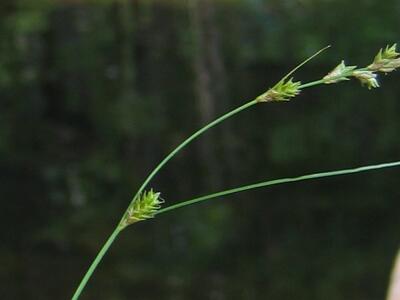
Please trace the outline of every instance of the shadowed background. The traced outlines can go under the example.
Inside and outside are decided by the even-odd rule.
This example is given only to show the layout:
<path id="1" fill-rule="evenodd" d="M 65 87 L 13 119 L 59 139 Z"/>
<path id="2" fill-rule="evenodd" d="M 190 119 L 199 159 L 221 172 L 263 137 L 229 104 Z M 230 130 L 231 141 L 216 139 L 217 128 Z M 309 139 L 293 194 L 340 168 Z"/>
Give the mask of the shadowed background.
<path id="1" fill-rule="evenodd" d="M 345 58 L 348 65 L 368 65 L 380 48 L 399 40 L 400 1 L 346 0 L 129 1 L 40 1 L 18 0 L 0 3 L 0 223 L 0 299 L 69 299 L 89 264 L 116 223 L 143 179 L 163 157 L 192 132 L 221 114 L 253 98 L 270 87 L 290 69 L 312 53 L 329 44 L 331 48 L 297 72 L 294 78 L 304 82 L 319 79 Z M 243 193 L 175 211 L 128 228 L 115 243 L 87 287 L 81 299 L 213 299 L 290 299 L 361 300 L 384 299 L 392 261 L 399 243 L 399 170 L 391 169 L 356 175 L 298 183 Z M 183 151 L 149 185 L 161 193 L 167 205 L 210 192 L 253 182 L 400 159 L 398 133 L 400 129 L 399 73 L 380 77 L 381 88 L 369 91 L 354 81 L 308 89 L 289 103 L 257 105 L 213 129 Z"/>

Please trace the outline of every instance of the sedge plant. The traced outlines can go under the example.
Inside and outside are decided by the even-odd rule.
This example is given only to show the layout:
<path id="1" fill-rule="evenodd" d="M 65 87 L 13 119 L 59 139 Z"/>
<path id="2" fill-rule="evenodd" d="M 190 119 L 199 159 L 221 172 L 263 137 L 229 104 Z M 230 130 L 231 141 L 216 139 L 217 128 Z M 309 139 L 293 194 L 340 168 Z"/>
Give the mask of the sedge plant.
<path id="1" fill-rule="evenodd" d="M 305 64 L 331 46 L 325 47 L 314 54 L 293 69 L 273 86 L 257 97 L 230 111 L 196 131 L 180 144 L 161 161 L 147 177 L 139 188 L 128 206 L 121 219 L 91 264 L 72 297 L 72 300 L 78 299 L 102 259 L 119 234 L 130 225 L 141 221 L 150 219 L 160 214 L 170 212 L 176 209 L 204 201 L 248 190 L 286 183 L 364 172 L 374 170 L 400 166 L 400 161 L 372 165 L 349 169 L 310 174 L 298 177 L 278 179 L 256 183 L 193 198 L 161 209 L 164 200 L 160 196 L 160 192 L 148 189 L 148 185 L 155 175 L 180 151 L 198 137 L 215 126 L 239 113 L 259 104 L 271 102 L 287 102 L 298 95 L 305 89 L 319 85 L 339 83 L 354 78 L 369 89 L 379 88 L 378 73 L 389 73 L 400 67 L 400 54 L 396 49 L 396 44 L 392 45 L 380 50 L 369 66 L 358 68 L 357 66 L 347 65 L 342 61 L 331 71 L 320 79 L 306 83 L 294 80 L 293 73 Z"/>

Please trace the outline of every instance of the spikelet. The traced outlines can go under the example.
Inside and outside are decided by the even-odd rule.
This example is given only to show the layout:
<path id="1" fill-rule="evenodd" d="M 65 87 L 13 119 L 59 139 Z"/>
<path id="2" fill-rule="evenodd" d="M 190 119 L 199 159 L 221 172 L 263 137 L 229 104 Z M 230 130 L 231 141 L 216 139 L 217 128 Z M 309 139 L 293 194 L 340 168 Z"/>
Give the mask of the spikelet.
<path id="1" fill-rule="evenodd" d="M 293 78 L 288 79 L 290 80 L 285 81 L 285 79 L 284 79 L 280 81 L 273 87 L 268 90 L 263 94 L 257 97 L 257 101 L 260 102 L 265 102 L 284 101 L 288 101 L 293 97 L 297 96 L 300 92 L 300 88 L 301 83 L 300 81 L 294 82 L 293 83 Z"/>
<path id="2" fill-rule="evenodd" d="M 356 66 L 346 66 L 343 60 L 342 60 L 340 64 L 336 66 L 333 70 L 323 77 L 324 83 L 329 84 L 336 83 L 340 81 L 349 80 L 349 78 L 348 77 L 352 75 L 354 69 L 356 69 Z"/>
<path id="3" fill-rule="evenodd" d="M 381 72 L 388 73 L 393 71 L 400 67 L 400 57 L 399 59 L 400 54 L 396 50 L 397 44 L 393 44 L 392 46 L 387 45 L 385 49 L 380 49 L 378 53 L 375 57 L 373 63 L 368 66 L 368 70 Z"/>
<path id="4" fill-rule="evenodd" d="M 121 230 L 122 229 L 134 223 L 148 219 L 153 218 L 158 210 L 161 208 L 161 205 L 164 201 L 160 197 L 160 192 L 155 193 L 152 189 L 150 191 L 144 192 L 137 197 L 131 204 L 128 208 L 120 223 Z"/>
<path id="5" fill-rule="evenodd" d="M 378 88 L 379 86 L 379 84 L 377 80 L 377 74 L 371 71 L 354 71 L 353 74 L 354 77 L 358 79 L 361 83 L 363 85 L 367 86 L 368 89 L 374 88 Z"/>

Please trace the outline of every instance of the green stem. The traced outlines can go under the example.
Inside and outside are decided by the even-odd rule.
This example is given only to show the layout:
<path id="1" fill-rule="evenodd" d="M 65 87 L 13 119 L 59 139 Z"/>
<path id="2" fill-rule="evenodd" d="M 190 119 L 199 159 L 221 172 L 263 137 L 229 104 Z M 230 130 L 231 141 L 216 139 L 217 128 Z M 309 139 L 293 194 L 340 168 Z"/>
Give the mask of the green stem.
<path id="1" fill-rule="evenodd" d="M 182 149 L 192 141 L 205 132 L 223 121 L 244 110 L 258 103 L 257 98 L 240 106 L 223 115 L 195 132 L 180 144 L 159 163 L 148 176 L 140 187 L 131 201 L 128 208 L 133 204 L 135 200 L 144 190 L 152 179 L 162 168 L 167 162 L 171 159 Z M 74 294 L 72 300 L 78 299 L 85 286 L 103 257 L 110 247 L 117 236 L 124 227 L 121 225 L 126 215 L 127 210 L 122 217 L 121 220 L 107 241 L 98 254 L 85 275 Z M 283 182 L 268 183 L 266 182 L 221 192 L 186 201 L 166 208 L 159 211 L 158 213 L 160 213 L 197 202 L 203 201 L 212 198 L 246 190 L 247 189 L 255 188 L 263 186 L 293 181 L 297 181 L 300 179 L 283 179 Z M 329 46 L 322 49 L 299 65 L 283 78 L 286 78 L 311 59 L 329 47 Z M 301 85 L 299 88 L 305 88 L 325 83 L 323 79 Z"/>
<path id="2" fill-rule="evenodd" d="M 366 71 L 370 70 L 366 67 L 365 68 L 361 68 L 352 70 L 351 72 L 334 77 L 330 78 L 329 81 L 336 80 L 343 78 L 351 77 L 354 71 Z M 309 88 L 310 87 L 322 84 L 326 84 L 326 79 L 322 79 L 318 80 L 306 83 L 299 86 L 299 89 Z"/>
<path id="3" fill-rule="evenodd" d="M 85 287 L 88 281 L 91 277 L 97 266 L 101 261 L 104 256 L 118 235 L 121 231 L 121 230 L 118 225 L 103 246 L 90 266 L 75 292 L 71 299 L 72 300 L 77 300 Z"/>
<path id="4" fill-rule="evenodd" d="M 315 179 L 326 177 L 336 176 L 348 174 L 357 173 L 373 170 L 392 167 L 400 166 L 400 161 L 395 162 L 385 163 L 382 164 L 365 166 L 356 168 L 339 170 L 312 174 L 296 177 L 279 179 L 261 182 L 227 190 L 221 191 L 216 193 L 210 194 L 203 196 L 184 201 L 159 210 L 157 214 L 163 213 L 187 206 L 204 201 L 214 198 L 228 195 L 253 189 L 280 184 Z"/>
<path id="5" fill-rule="evenodd" d="M 303 84 L 299 86 L 299 89 L 302 89 L 310 87 L 321 84 L 325 84 L 325 80 L 324 79 L 320 79 L 322 80 L 319 80 Z"/>
<path id="6" fill-rule="evenodd" d="M 193 140 L 199 136 L 206 131 L 223 121 L 244 110 L 260 102 L 255 97 L 255 99 L 242 105 L 218 118 L 200 129 L 194 133 L 179 145 L 158 164 L 155 168 L 148 176 L 143 183 L 133 198 L 131 204 L 143 191 L 152 178 L 156 175 L 163 166 L 171 159 L 183 148 Z M 311 60 L 330 47 L 329 45 L 321 49 L 298 65 L 293 69 L 286 75 L 280 80 L 284 80 L 305 64 Z M 323 83 L 325 82 L 313 82 L 313 85 Z M 300 87 L 304 88 L 308 86 L 306 84 Z"/>
<path id="7" fill-rule="evenodd" d="M 141 194 L 147 185 L 150 181 L 160 170 L 166 163 L 176 155 L 179 151 L 196 138 L 211 128 L 225 120 L 242 111 L 258 103 L 256 99 L 246 103 L 227 113 L 208 124 L 200 129 L 194 133 L 179 145 L 159 163 L 155 168 L 148 176 L 143 183 L 133 198 L 131 204 L 135 201 L 136 197 Z"/>
<path id="8" fill-rule="evenodd" d="M 133 198 L 129 206 L 135 201 L 136 197 L 141 194 L 151 180 L 169 160 L 173 158 L 178 152 L 192 141 L 203 133 L 225 120 L 242 111 L 258 103 L 255 99 L 251 101 L 246 103 L 227 113 L 208 124 L 197 131 L 185 140 L 179 145 L 158 164 L 155 168 L 148 176 L 143 183 Z M 102 248 L 88 270 L 78 287 L 71 300 L 77 300 L 82 292 L 97 266 L 117 236 L 121 231 L 124 227 L 120 225 L 125 216 L 126 211 L 120 222 L 117 226 L 114 231 L 109 238 L 106 243 Z"/>
<path id="9" fill-rule="evenodd" d="M 162 160 L 147 177 L 133 198 L 128 208 L 143 191 L 151 180 L 169 160 L 173 158 L 178 152 L 196 138 L 205 132 L 223 121 L 244 110 L 258 103 L 259 102 L 255 99 L 242 105 L 218 118 L 197 131 L 190 136 L 179 145 Z M 78 299 L 82 291 L 95 270 L 97 266 L 119 233 L 123 228 L 120 224 L 125 217 L 126 211 L 121 220 L 105 244 L 102 248 L 93 262 L 82 280 L 73 296 L 72 300 Z M 274 183 L 268 182 L 247 186 L 235 189 L 225 191 L 189 200 L 166 208 L 159 210 L 158 214 L 181 207 L 209 199 L 250 189 L 274 184 L 283 183 L 283 182 Z M 300 88 L 305 88 L 316 85 L 325 83 L 324 80 L 319 80 L 301 85 Z M 284 182 L 288 182 L 290 179 L 284 179 Z M 296 179 L 291 181 L 297 181 Z"/>

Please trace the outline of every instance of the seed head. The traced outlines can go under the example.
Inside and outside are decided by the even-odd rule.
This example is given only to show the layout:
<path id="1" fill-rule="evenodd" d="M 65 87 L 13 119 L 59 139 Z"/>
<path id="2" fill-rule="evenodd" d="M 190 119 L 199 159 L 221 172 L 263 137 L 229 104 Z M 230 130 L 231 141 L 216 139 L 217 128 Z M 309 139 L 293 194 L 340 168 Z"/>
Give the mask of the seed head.
<path id="1" fill-rule="evenodd" d="M 393 44 L 392 46 L 387 45 L 385 49 L 380 49 L 378 53 L 375 57 L 373 63 L 367 67 L 369 70 L 373 71 L 377 71 L 387 73 L 391 72 L 400 67 L 400 59 L 399 57 L 400 53 L 396 52 L 396 50 L 397 44 Z"/>
<path id="2" fill-rule="evenodd" d="M 378 88 L 379 86 L 379 84 L 377 80 L 377 74 L 376 74 L 371 71 L 354 71 L 353 74 L 353 76 L 359 80 L 361 80 L 360 81 L 362 85 L 366 85 L 368 89 L 374 88 Z"/>
<path id="3" fill-rule="evenodd" d="M 329 84 L 336 83 L 340 81 L 349 80 L 348 76 L 352 75 L 354 69 L 356 69 L 356 66 L 346 66 L 343 60 L 342 60 L 340 64 L 336 66 L 333 70 L 323 77 L 324 83 Z"/>
<path id="4" fill-rule="evenodd" d="M 135 199 L 128 208 L 125 214 L 120 223 L 120 226 L 122 229 L 134 223 L 154 217 L 157 211 L 161 208 L 161 204 L 164 202 L 160 197 L 160 192 L 155 193 L 152 189 L 149 192 L 144 192 Z"/>
<path id="5" fill-rule="evenodd" d="M 271 88 L 261 95 L 257 97 L 257 101 L 259 102 L 263 102 L 286 101 L 290 101 L 290 98 L 292 98 L 296 96 L 300 93 L 300 88 L 301 83 L 300 81 L 294 82 L 293 83 L 293 78 L 288 79 L 290 80 L 285 81 L 286 79 L 285 78 L 280 81 L 273 87 Z"/>

